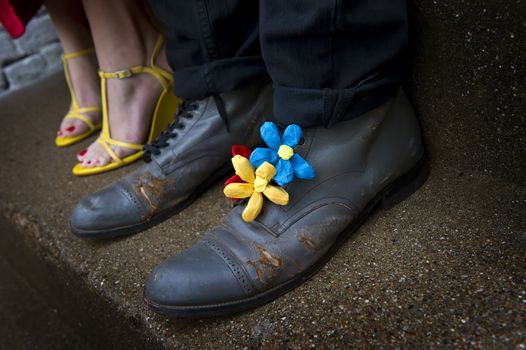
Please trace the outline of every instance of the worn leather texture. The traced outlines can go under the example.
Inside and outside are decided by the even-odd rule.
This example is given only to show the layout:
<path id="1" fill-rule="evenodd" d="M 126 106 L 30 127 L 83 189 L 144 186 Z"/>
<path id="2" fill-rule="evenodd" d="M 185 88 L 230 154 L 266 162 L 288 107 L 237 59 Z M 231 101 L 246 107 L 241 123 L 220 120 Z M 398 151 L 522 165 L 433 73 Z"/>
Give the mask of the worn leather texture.
<path id="1" fill-rule="evenodd" d="M 304 130 L 304 143 L 294 149 L 314 167 L 317 174 L 315 180 L 295 180 L 285 187 L 291 197 L 287 206 L 275 205 L 266 199 L 262 212 L 255 221 L 248 223 L 242 220 L 241 216 L 244 206 L 237 206 L 227 215 L 221 225 L 212 229 L 193 247 L 165 261 L 151 273 L 146 285 L 145 296 L 148 301 L 165 306 L 202 306 L 234 302 L 253 297 L 288 281 L 301 274 L 325 255 L 340 235 L 378 194 L 388 185 L 414 167 L 424 153 L 419 126 L 411 105 L 402 91 L 397 96 L 385 104 L 355 119 L 339 123 L 331 128 L 318 127 Z"/>
<path id="2" fill-rule="evenodd" d="M 85 232 L 111 230 L 129 227 L 143 223 L 159 213 L 174 207 L 186 200 L 220 172 L 229 167 L 231 156 L 231 145 L 236 144 L 245 144 L 253 148 L 260 143 L 258 133 L 259 125 L 266 120 L 272 120 L 272 86 L 266 81 L 259 81 L 242 89 L 220 95 L 224 102 L 230 131 L 227 131 L 225 123 L 220 117 L 213 97 L 194 102 L 196 109 L 188 112 L 190 116 L 177 120 L 183 127 L 177 130 L 177 136 L 168 141 L 169 145 L 161 150 L 160 154 L 152 156 L 152 160 L 136 170 L 99 191 L 84 198 L 76 205 L 71 215 L 70 223 L 73 229 Z"/>

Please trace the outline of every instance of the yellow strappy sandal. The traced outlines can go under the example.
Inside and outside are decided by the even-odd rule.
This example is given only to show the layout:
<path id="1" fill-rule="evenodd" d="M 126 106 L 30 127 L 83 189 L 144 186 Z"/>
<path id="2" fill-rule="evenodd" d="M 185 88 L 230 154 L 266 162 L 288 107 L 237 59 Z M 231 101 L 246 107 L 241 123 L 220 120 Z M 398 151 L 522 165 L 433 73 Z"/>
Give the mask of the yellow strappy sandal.
<path id="1" fill-rule="evenodd" d="M 97 124 L 93 124 L 90 120 L 84 113 L 91 112 L 101 112 L 101 108 L 97 106 L 84 107 L 80 107 L 76 98 L 69 72 L 68 61 L 75 58 L 88 55 L 94 52 L 94 49 L 87 49 L 62 55 L 65 76 L 67 84 L 71 97 L 71 105 L 70 109 L 63 119 L 80 119 L 88 126 L 89 130 L 81 134 L 74 136 L 57 136 L 54 143 L 59 147 L 63 147 L 71 145 L 80 141 L 90 136 L 102 128 L 102 123 Z"/>
<path id="2" fill-rule="evenodd" d="M 101 134 L 96 142 L 102 145 L 113 161 L 103 166 L 97 167 L 84 167 L 79 163 L 72 170 L 73 174 L 80 176 L 91 175 L 105 172 L 122 167 L 137 160 L 142 156 L 143 150 L 143 144 L 134 144 L 116 140 L 111 138 L 108 116 L 108 108 L 106 86 L 106 80 L 112 78 L 123 79 L 128 78 L 134 75 L 145 73 L 153 75 L 161 84 L 163 88 L 153 112 L 150 129 L 146 143 L 150 143 L 154 139 L 172 122 L 180 101 L 181 100 L 172 93 L 173 78 L 171 73 L 155 65 L 155 60 L 164 42 L 163 36 L 159 35 L 153 52 L 150 61 L 150 67 L 140 66 L 136 66 L 126 69 L 113 72 L 107 72 L 99 71 L 99 75 L 101 79 L 102 108 L 103 120 Z M 138 151 L 122 159 L 117 156 L 110 145 L 136 150 Z"/>

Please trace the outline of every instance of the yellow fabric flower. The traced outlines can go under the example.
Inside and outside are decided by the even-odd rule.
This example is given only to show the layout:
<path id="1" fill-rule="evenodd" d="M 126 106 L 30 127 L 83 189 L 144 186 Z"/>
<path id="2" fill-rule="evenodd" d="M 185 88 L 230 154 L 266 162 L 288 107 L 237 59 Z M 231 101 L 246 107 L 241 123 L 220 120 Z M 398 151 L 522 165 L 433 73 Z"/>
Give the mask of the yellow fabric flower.
<path id="1" fill-rule="evenodd" d="M 237 175 L 247 183 L 230 183 L 224 189 L 224 193 L 227 197 L 237 199 L 250 198 L 242 215 L 243 220 L 249 222 L 254 220 L 258 216 L 262 209 L 263 203 L 263 195 L 275 204 L 282 205 L 288 204 L 289 196 L 287 192 L 282 188 L 268 184 L 276 174 L 276 168 L 266 161 L 258 167 L 255 172 L 248 159 L 236 154 L 232 159 L 232 162 Z"/>

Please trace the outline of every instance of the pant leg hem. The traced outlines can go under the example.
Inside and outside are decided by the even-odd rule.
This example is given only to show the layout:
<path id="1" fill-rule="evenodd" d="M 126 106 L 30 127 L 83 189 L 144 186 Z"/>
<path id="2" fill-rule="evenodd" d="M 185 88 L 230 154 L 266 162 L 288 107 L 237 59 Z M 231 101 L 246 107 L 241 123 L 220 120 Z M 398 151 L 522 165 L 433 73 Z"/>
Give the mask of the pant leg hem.
<path id="1" fill-rule="evenodd" d="M 285 124 L 297 124 L 303 127 L 325 126 L 330 127 L 340 121 L 347 120 L 357 117 L 381 105 L 396 95 L 400 85 L 399 80 L 387 79 L 370 82 L 346 89 L 310 89 L 286 87 L 274 84 L 274 109 L 275 115 L 279 122 Z"/>

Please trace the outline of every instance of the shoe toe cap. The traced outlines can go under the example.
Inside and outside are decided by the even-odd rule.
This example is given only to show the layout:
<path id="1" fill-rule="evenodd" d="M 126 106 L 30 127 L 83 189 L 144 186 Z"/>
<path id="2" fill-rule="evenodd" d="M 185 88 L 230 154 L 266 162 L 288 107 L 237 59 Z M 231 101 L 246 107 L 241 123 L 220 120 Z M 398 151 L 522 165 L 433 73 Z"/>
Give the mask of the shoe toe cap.
<path id="1" fill-rule="evenodd" d="M 233 301 L 246 297 L 245 293 L 229 266 L 212 250 L 205 243 L 201 242 L 189 249 L 164 261 L 151 272 L 148 278 L 145 289 L 145 299 L 152 306 L 168 314 L 170 308 L 194 306 L 206 306 Z"/>
<path id="2" fill-rule="evenodd" d="M 139 223 L 141 219 L 137 208 L 133 206 L 132 200 L 126 194 L 123 188 L 117 184 L 113 184 L 93 194 L 86 197 L 76 204 L 72 212 L 70 219 L 70 225 L 73 233 L 83 237 L 87 237 L 98 232 L 106 230 L 113 230 Z"/>

